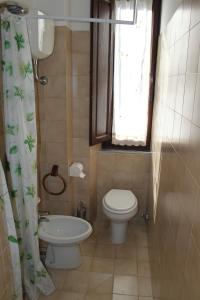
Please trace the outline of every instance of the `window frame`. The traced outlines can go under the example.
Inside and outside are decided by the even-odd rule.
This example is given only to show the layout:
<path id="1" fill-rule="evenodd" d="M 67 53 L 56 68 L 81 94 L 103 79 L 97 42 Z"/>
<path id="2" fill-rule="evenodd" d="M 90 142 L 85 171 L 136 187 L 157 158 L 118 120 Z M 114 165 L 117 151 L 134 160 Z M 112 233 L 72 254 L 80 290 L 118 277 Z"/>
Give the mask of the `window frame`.
<path id="1" fill-rule="evenodd" d="M 149 99 L 148 116 L 147 141 L 146 146 L 128 146 L 116 145 L 112 144 L 112 140 L 107 141 L 102 143 L 102 147 L 103 149 L 107 149 L 131 151 L 143 151 L 147 152 L 150 151 L 151 147 L 152 126 L 153 118 L 153 110 L 154 104 L 155 88 L 156 76 L 157 62 L 158 48 L 160 29 L 161 14 L 162 4 L 162 0 L 153 0 L 152 9 L 152 27 L 151 50 L 151 57 L 150 78 Z"/>

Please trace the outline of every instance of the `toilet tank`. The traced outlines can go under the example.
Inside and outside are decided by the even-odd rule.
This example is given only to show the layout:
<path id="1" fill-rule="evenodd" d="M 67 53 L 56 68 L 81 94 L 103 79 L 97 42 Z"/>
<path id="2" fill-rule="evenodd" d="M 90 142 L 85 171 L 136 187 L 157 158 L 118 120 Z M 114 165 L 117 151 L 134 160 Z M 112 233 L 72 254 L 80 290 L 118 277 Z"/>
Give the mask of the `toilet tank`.
<path id="1" fill-rule="evenodd" d="M 42 59 L 46 58 L 52 54 L 53 53 L 55 36 L 55 25 L 53 20 L 40 19 L 34 18 L 29 18 L 27 21 L 29 35 L 31 50 L 33 58 L 38 59 Z M 34 11 L 34 14 L 43 15 L 44 15 L 44 13 L 40 11 Z"/>

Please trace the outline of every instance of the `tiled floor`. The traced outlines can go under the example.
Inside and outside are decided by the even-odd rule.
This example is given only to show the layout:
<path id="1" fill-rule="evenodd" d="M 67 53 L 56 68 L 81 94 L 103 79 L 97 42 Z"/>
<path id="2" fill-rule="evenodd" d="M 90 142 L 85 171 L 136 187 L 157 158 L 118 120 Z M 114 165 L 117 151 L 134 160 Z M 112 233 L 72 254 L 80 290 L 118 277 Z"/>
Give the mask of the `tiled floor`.
<path id="1" fill-rule="evenodd" d="M 117 246 L 112 245 L 110 241 L 110 231 L 108 223 L 101 223 L 95 226 L 96 228 L 93 234 L 85 243 L 81 245 L 82 259 L 82 264 L 80 268 L 76 270 L 67 271 L 61 270 L 49 270 L 51 274 L 57 289 L 55 293 L 48 297 L 41 296 L 39 300 L 116 300 L 153 300 L 151 286 L 151 278 L 148 253 L 148 247 L 146 229 L 145 225 L 140 222 L 133 224 L 129 224 L 128 239 L 126 244 Z"/>

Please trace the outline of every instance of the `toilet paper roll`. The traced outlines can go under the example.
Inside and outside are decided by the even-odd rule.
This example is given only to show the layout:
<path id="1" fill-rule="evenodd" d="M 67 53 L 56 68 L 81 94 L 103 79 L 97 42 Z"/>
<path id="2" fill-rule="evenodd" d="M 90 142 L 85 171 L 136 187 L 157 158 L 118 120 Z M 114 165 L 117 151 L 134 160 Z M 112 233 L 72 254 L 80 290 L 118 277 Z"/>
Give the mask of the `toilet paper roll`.
<path id="1" fill-rule="evenodd" d="M 82 179 L 86 177 L 86 174 L 83 172 L 84 168 L 83 164 L 78 162 L 76 162 L 72 164 L 69 168 L 69 174 L 71 177 L 75 177 L 82 178 Z"/>

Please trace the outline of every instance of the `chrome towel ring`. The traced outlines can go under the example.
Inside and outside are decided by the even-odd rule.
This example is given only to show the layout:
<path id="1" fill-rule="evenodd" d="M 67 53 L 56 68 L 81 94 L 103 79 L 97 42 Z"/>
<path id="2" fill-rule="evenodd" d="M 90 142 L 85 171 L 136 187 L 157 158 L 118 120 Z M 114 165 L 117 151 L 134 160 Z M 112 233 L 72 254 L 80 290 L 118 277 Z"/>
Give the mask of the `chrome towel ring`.
<path id="1" fill-rule="evenodd" d="M 64 177 L 59 174 L 58 171 L 58 167 L 59 169 L 58 165 L 53 165 L 52 170 L 51 172 L 45 175 L 42 181 L 43 187 L 48 194 L 58 196 L 56 195 L 60 195 L 64 193 L 67 187 L 66 181 L 65 181 Z M 60 178 L 60 179 L 63 183 L 63 187 L 61 191 L 59 192 L 53 192 L 48 189 L 46 183 L 48 177 L 51 177 L 49 176 L 56 177 Z"/>

